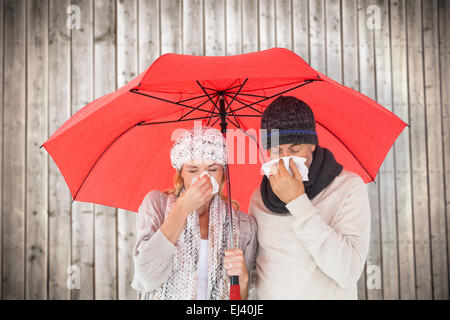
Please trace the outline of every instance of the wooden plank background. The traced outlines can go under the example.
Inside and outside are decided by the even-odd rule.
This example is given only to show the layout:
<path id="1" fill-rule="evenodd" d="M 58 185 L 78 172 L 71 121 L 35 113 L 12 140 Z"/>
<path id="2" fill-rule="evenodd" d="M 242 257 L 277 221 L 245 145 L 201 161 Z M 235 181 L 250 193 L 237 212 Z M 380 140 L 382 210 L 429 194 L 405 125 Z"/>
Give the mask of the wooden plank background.
<path id="1" fill-rule="evenodd" d="M 136 292 L 129 286 L 133 276 L 132 248 L 135 240 L 135 213 L 109 207 L 79 202 L 71 203 L 71 196 L 62 176 L 50 157 L 39 146 L 71 116 L 90 101 L 115 90 L 146 69 L 159 55 L 170 52 L 200 55 L 230 55 L 261 50 L 276 46 L 292 49 L 313 67 L 340 82 L 371 97 L 411 125 L 405 129 L 389 152 L 376 178 L 376 183 L 367 184 L 372 210 L 371 242 L 365 269 L 358 283 L 359 299 L 449 299 L 450 209 L 450 45 L 450 0 L 153 0 L 0 0 L 0 120 L 2 124 L 0 170 L 1 299 L 137 299 Z"/>

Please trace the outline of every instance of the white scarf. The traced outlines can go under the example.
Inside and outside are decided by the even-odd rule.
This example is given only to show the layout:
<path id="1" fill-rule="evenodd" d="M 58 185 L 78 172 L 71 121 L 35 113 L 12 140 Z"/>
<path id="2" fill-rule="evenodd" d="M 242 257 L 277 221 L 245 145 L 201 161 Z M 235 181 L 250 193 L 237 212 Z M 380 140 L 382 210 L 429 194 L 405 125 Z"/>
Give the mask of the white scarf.
<path id="1" fill-rule="evenodd" d="M 197 272 L 199 257 L 200 235 L 199 219 L 197 211 L 194 211 L 187 217 L 185 225 L 177 241 L 176 245 L 177 249 L 172 259 L 172 269 L 168 279 L 155 292 L 154 298 L 159 299 L 182 300 L 197 300 Z M 223 265 L 223 260 L 225 255 L 225 251 L 230 247 L 230 229 L 228 208 L 228 204 L 217 194 L 212 198 L 209 210 L 208 273 L 208 287 L 207 300 L 229 300 L 229 295 L 230 281 L 226 270 Z M 239 219 L 233 207 L 232 213 L 233 215 L 233 236 L 235 248 L 239 248 Z M 175 203 L 176 199 L 174 195 L 170 194 L 167 201 L 164 220 Z M 180 193 L 183 193 L 184 187 Z"/>

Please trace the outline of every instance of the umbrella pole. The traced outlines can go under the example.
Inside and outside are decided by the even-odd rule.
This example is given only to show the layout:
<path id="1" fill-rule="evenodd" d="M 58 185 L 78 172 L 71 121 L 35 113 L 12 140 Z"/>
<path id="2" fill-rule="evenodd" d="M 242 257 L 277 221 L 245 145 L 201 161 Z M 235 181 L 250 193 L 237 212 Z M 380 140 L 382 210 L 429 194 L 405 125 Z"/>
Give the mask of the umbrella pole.
<path id="1" fill-rule="evenodd" d="M 228 206 L 230 218 L 229 223 L 230 221 L 230 237 L 231 249 L 234 249 L 233 232 L 233 224 L 231 194 L 231 187 L 229 170 L 228 161 L 228 153 L 226 153 L 225 170 L 227 188 L 228 202 Z M 230 300 L 241 300 L 239 280 L 239 276 L 230 276 Z M 225 105 L 223 95 L 221 93 L 219 102 L 221 123 L 220 124 L 222 134 L 226 140 L 226 133 L 227 127 Z"/>

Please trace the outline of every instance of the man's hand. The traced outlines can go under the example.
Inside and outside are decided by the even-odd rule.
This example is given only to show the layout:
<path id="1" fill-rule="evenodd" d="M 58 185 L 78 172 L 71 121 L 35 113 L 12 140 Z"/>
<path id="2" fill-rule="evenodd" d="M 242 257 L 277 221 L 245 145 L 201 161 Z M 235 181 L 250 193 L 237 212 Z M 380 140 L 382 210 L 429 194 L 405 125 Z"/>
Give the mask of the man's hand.
<path id="1" fill-rule="evenodd" d="M 293 176 L 291 176 L 284 165 L 284 161 L 280 158 L 277 169 L 277 164 L 274 164 L 271 168 L 272 175 L 269 176 L 271 187 L 275 194 L 286 204 L 305 193 L 304 185 L 302 176 L 294 162 L 292 158 L 289 159 L 289 166 L 292 172 L 293 172 Z"/>

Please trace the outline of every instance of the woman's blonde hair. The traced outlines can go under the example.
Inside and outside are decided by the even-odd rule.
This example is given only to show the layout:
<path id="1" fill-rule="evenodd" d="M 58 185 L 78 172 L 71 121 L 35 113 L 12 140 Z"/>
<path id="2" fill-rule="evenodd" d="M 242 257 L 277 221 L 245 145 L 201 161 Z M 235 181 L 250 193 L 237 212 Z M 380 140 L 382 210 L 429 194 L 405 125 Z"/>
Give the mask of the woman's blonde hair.
<path id="1" fill-rule="evenodd" d="M 181 175 L 182 167 L 180 170 L 176 170 L 176 173 L 175 173 L 173 182 L 174 186 L 163 191 L 167 194 L 172 194 L 178 197 L 184 185 L 184 181 Z M 223 188 L 225 184 L 226 179 L 225 172 L 222 176 L 222 180 L 219 185 L 219 189 L 218 193 L 221 199 L 228 203 L 228 198 L 223 193 Z M 232 199 L 231 202 L 235 210 L 239 210 L 240 209 L 240 205 L 238 201 Z"/>

